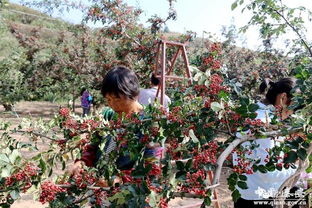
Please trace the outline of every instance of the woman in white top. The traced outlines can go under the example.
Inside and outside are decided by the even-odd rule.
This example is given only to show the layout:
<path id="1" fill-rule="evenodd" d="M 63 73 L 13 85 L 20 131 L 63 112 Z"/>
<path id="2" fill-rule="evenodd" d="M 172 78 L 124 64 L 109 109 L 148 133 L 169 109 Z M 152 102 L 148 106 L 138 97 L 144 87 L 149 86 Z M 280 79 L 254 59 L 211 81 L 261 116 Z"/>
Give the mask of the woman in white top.
<path id="1" fill-rule="evenodd" d="M 145 105 L 153 104 L 155 100 L 157 93 L 158 88 L 160 84 L 160 81 L 153 73 L 151 77 L 151 82 L 152 88 L 146 89 L 141 89 L 138 98 L 138 102 L 142 105 L 147 106 Z M 171 104 L 171 101 L 169 97 L 165 94 L 164 97 L 164 107 L 168 113 L 169 109 L 169 105 Z M 160 94 L 159 92 L 158 99 L 160 99 Z"/>
<path id="2" fill-rule="evenodd" d="M 288 169 L 276 170 L 271 172 L 263 173 L 258 171 L 252 174 L 246 174 L 247 178 L 246 184 L 247 182 L 248 189 L 241 189 L 237 187 L 241 195 L 237 202 L 233 203 L 235 208 L 254 207 L 260 208 L 269 207 L 274 207 L 270 204 L 273 200 L 267 201 L 267 200 L 273 193 L 277 191 L 284 181 L 294 173 L 295 169 L 290 168 Z M 260 92 L 265 93 L 266 97 L 263 103 L 258 103 L 259 107 L 257 111 L 257 119 L 259 119 L 265 123 L 270 123 L 271 117 L 275 107 L 279 106 L 281 109 L 281 119 L 284 120 L 294 112 L 288 108 L 291 102 L 291 91 L 295 85 L 295 80 L 291 78 L 283 78 L 277 82 L 265 81 L 260 85 Z M 254 160 L 262 159 L 259 165 L 262 165 L 266 164 L 265 160 L 268 155 L 267 149 L 270 149 L 279 144 L 279 142 L 270 138 L 263 139 L 257 139 L 253 141 L 253 144 L 260 145 L 253 150 L 245 157 Z M 241 145 L 246 148 L 252 145 L 250 142 L 246 142 Z M 237 155 L 233 154 L 234 166 L 237 162 Z M 237 133 L 237 137 L 239 137 L 243 134 Z M 280 136 L 279 141 L 283 139 Z"/>

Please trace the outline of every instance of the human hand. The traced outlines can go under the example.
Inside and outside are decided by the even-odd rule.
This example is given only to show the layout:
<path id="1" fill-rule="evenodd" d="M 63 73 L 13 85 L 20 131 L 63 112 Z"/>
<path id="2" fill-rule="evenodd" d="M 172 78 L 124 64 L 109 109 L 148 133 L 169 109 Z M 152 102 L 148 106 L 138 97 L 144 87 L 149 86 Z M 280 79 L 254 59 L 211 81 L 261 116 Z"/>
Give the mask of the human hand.
<path id="1" fill-rule="evenodd" d="M 68 172 L 70 176 L 72 176 L 80 174 L 83 169 L 83 166 L 86 164 L 82 161 L 78 161 L 76 162 L 69 168 Z"/>

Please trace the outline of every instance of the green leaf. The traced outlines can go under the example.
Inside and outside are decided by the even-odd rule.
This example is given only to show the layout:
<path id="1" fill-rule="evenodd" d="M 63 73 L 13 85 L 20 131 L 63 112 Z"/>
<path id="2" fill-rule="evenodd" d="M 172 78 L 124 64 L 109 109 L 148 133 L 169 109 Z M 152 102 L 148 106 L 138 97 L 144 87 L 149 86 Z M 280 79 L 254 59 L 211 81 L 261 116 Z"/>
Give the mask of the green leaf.
<path id="1" fill-rule="evenodd" d="M 295 140 L 293 141 L 285 143 L 289 145 L 291 145 L 289 146 L 293 149 L 297 149 L 299 147 L 299 143 Z"/>
<path id="2" fill-rule="evenodd" d="M 20 196 L 19 191 L 15 190 L 14 190 L 10 192 L 10 196 L 11 196 L 13 200 L 18 200 L 16 199 L 20 198 Z"/>
<path id="3" fill-rule="evenodd" d="M 178 171 L 176 174 L 176 178 L 182 178 L 182 179 L 186 177 L 186 171 Z"/>
<path id="4" fill-rule="evenodd" d="M 297 153 L 298 155 L 301 160 L 305 160 L 307 156 L 307 153 L 305 149 L 301 148 L 297 151 Z"/>
<path id="5" fill-rule="evenodd" d="M 258 169 L 261 173 L 267 173 L 267 170 L 265 166 L 264 165 L 260 165 L 259 164 Z"/>
<path id="6" fill-rule="evenodd" d="M 301 144 L 303 145 L 302 146 L 305 148 L 309 148 L 309 143 L 305 142 Z"/>
<path id="7" fill-rule="evenodd" d="M 235 172 L 231 174 L 230 177 L 236 180 L 238 179 L 238 174 Z"/>
<path id="8" fill-rule="evenodd" d="M 0 165 L 8 163 L 10 163 L 10 159 L 8 158 L 6 154 L 0 154 Z"/>
<path id="9" fill-rule="evenodd" d="M 258 170 L 258 166 L 257 165 L 253 165 L 253 167 L 252 167 L 254 172 L 257 172 Z"/>
<path id="10" fill-rule="evenodd" d="M 224 92 L 225 91 L 220 91 L 218 95 L 218 97 L 225 100 L 226 101 L 228 101 L 228 97 L 229 97 L 228 93 Z"/>
<path id="11" fill-rule="evenodd" d="M 65 170 L 66 166 L 66 163 L 63 159 L 62 161 L 62 170 Z"/>
<path id="12" fill-rule="evenodd" d="M 250 103 L 249 98 L 245 97 L 241 98 L 240 99 L 241 106 L 242 105 L 248 106 Z"/>
<path id="13" fill-rule="evenodd" d="M 185 169 L 188 170 L 190 170 L 192 166 L 192 159 L 189 159 L 185 165 Z"/>
<path id="14" fill-rule="evenodd" d="M 157 207 L 156 193 L 153 191 L 151 191 L 151 192 L 148 198 L 149 198 L 149 205 L 152 207 Z"/>
<path id="15" fill-rule="evenodd" d="M 127 190 L 122 190 L 122 191 L 117 193 L 111 197 L 107 198 L 111 201 L 117 201 L 117 205 L 121 205 L 126 203 L 125 199 L 127 198 L 125 197 L 131 193 Z"/>
<path id="16" fill-rule="evenodd" d="M 43 159 L 41 158 L 39 162 L 39 166 L 43 174 L 46 170 L 46 168 L 47 168 L 45 163 Z"/>
<path id="17" fill-rule="evenodd" d="M 243 181 L 247 181 L 247 176 L 243 175 L 239 175 L 239 179 Z"/>
<path id="18" fill-rule="evenodd" d="M 176 161 L 176 165 L 178 170 L 184 170 L 184 163 L 181 161 Z"/>
<path id="19" fill-rule="evenodd" d="M 249 116 L 248 117 L 252 119 L 256 119 L 257 115 L 256 113 L 251 113 L 247 115 Z"/>
<path id="20" fill-rule="evenodd" d="M 224 106 L 217 102 L 212 102 L 211 105 L 211 109 L 215 112 L 219 112 L 222 108 L 223 110 Z"/>
<path id="21" fill-rule="evenodd" d="M 2 168 L 1 171 L 1 177 L 7 177 L 11 175 L 11 167 L 10 169 L 6 167 L 7 168 Z"/>
<path id="22" fill-rule="evenodd" d="M 248 189 L 247 183 L 243 181 L 238 181 L 238 184 L 237 182 L 238 187 L 240 187 L 242 189 Z"/>
<path id="23" fill-rule="evenodd" d="M 235 186 L 237 184 L 237 180 L 236 180 L 232 178 L 228 178 L 228 185 L 231 186 Z"/>
<path id="24" fill-rule="evenodd" d="M 264 166 L 266 166 L 267 170 L 271 172 L 275 170 L 276 169 L 275 165 L 271 163 L 268 163 Z"/>
<path id="25" fill-rule="evenodd" d="M 238 107 L 235 111 L 240 114 L 246 114 L 247 112 L 247 107 L 245 106 L 242 106 Z"/>
<path id="26" fill-rule="evenodd" d="M 241 196 L 241 195 L 237 189 L 233 191 L 231 195 L 233 199 L 234 202 L 238 202 L 237 201 Z"/>
<path id="27" fill-rule="evenodd" d="M 211 198 L 212 197 L 208 196 L 204 198 L 204 203 L 206 206 L 210 206 L 212 201 L 211 202 Z"/>
<path id="28" fill-rule="evenodd" d="M 199 141 L 194 132 L 192 128 L 190 131 L 189 129 L 189 135 L 194 143 L 198 143 Z"/>
<path id="29" fill-rule="evenodd" d="M 259 106 L 256 104 L 250 104 L 248 107 L 248 108 L 250 112 L 254 112 L 259 109 Z"/>
<path id="30" fill-rule="evenodd" d="M 14 164 L 16 160 L 20 157 L 20 154 L 17 149 L 14 149 L 9 156 L 9 158 L 12 164 Z"/>
<path id="31" fill-rule="evenodd" d="M 234 2 L 231 6 L 231 10 L 233 10 L 238 6 L 237 2 Z"/>
<path id="32" fill-rule="evenodd" d="M 292 151 L 291 151 L 287 153 L 287 157 L 285 159 L 285 163 L 293 163 L 297 160 L 298 156 L 296 152 Z"/>

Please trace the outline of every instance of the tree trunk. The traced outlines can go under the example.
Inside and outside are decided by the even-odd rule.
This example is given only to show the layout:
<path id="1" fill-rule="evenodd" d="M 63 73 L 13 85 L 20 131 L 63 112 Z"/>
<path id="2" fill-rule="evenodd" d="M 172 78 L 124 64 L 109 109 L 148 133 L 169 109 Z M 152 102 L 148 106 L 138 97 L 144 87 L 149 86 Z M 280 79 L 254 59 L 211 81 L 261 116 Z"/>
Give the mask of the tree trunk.
<path id="1" fill-rule="evenodd" d="M 75 90 L 73 90 L 72 99 L 73 97 L 72 108 L 74 114 L 75 112 Z"/>
<path id="2" fill-rule="evenodd" d="M 4 107 L 5 111 L 12 111 L 14 106 L 13 104 L 5 103 L 1 105 L 5 106 Z"/>

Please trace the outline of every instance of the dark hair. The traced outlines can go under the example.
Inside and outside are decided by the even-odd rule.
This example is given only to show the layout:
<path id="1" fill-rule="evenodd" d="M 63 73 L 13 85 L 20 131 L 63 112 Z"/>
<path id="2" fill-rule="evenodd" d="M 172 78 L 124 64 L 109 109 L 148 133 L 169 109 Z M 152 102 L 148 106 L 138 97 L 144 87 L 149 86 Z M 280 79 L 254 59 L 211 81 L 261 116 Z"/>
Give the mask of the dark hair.
<path id="1" fill-rule="evenodd" d="M 268 103 L 274 105 L 276 101 L 277 96 L 282 93 L 286 93 L 288 98 L 292 98 L 291 91 L 294 87 L 296 82 L 294 78 L 283 78 L 276 82 L 272 82 L 271 80 L 267 79 L 264 80 L 261 84 L 259 88 L 260 93 L 262 93 L 262 94 L 268 89 L 266 94 L 265 96 Z"/>
<path id="2" fill-rule="evenodd" d="M 152 74 L 151 79 L 151 83 L 154 85 L 159 85 L 160 81 L 159 78 L 156 77 L 155 74 Z"/>
<path id="3" fill-rule="evenodd" d="M 268 87 L 269 86 L 275 83 L 272 81 L 270 80 L 272 79 L 266 78 L 265 78 L 263 82 L 260 84 L 259 89 L 260 94 L 264 94 L 266 91 L 266 90 Z"/>
<path id="4" fill-rule="evenodd" d="M 138 96 L 139 92 L 139 82 L 137 77 L 135 73 L 131 70 L 123 66 L 118 66 L 113 68 L 105 75 L 105 76 L 103 80 L 101 90 L 102 94 L 104 97 L 108 94 L 114 94 L 119 97 L 121 95 L 123 95 L 130 99 L 134 99 Z"/>
<path id="5" fill-rule="evenodd" d="M 84 92 L 84 91 L 88 90 L 84 87 L 82 89 L 81 87 L 80 95 L 82 96 Z"/>

